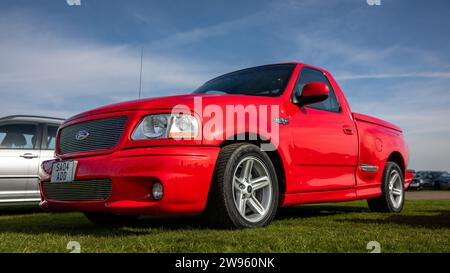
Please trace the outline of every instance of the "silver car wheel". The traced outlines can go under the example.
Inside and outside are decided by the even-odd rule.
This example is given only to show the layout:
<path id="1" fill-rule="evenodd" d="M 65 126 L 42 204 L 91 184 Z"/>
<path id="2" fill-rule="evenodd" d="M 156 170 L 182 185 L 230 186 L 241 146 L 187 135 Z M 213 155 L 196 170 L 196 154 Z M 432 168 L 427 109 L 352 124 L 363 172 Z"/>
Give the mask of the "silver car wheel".
<path id="1" fill-rule="evenodd" d="M 401 206 L 403 199 L 403 189 L 402 185 L 403 181 L 402 182 L 401 176 L 397 170 L 393 170 L 390 175 L 389 182 L 389 196 L 392 203 L 395 208 L 399 208 Z"/>
<path id="2" fill-rule="evenodd" d="M 264 163 L 259 159 L 253 156 L 249 156 L 242 159 L 237 165 L 234 171 L 233 180 L 233 197 L 236 208 L 244 219 L 250 222 L 258 222 L 266 216 L 272 204 L 272 184 L 269 172 Z"/>

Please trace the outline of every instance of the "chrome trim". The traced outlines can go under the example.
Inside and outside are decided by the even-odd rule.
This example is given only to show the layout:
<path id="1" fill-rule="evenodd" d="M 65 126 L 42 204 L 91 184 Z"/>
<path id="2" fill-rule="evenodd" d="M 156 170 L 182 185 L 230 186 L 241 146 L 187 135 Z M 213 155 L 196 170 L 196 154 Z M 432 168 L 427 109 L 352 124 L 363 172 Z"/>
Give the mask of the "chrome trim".
<path id="1" fill-rule="evenodd" d="M 30 192 L 26 190 L 21 190 L 19 191 L 0 191 L 0 195 L 12 195 L 27 194 Z"/>
<path id="2" fill-rule="evenodd" d="M 31 199 L 22 198 L 20 199 L 8 199 L 0 200 L 0 204 L 9 203 L 26 202 L 26 203 L 31 202 L 38 202 L 42 200 L 39 198 L 29 198 Z"/>
<path id="3" fill-rule="evenodd" d="M 46 199 L 54 201 L 69 201 L 73 202 L 80 201 L 97 201 L 106 200 L 111 195 L 112 191 L 112 181 L 108 179 L 103 180 L 87 180 L 68 182 L 54 183 L 50 182 L 46 182 L 42 183 L 42 188 L 45 194 Z"/>
<path id="4" fill-rule="evenodd" d="M 362 171 L 367 172 L 378 172 L 379 168 L 376 166 L 365 164 L 360 164 L 360 166 L 359 166 Z"/>
<path id="5" fill-rule="evenodd" d="M 87 130 L 81 130 L 76 133 L 75 138 L 76 140 L 80 141 L 84 140 L 88 138 L 90 134 Z"/>
<path id="6" fill-rule="evenodd" d="M 86 121 L 68 126 L 61 129 L 59 136 L 59 151 L 60 155 L 76 154 L 86 152 L 94 152 L 102 150 L 107 150 L 117 146 L 125 128 L 128 117 L 123 115 L 119 116 L 116 116 Z M 84 140 L 82 139 L 77 140 L 76 136 L 81 130 L 89 134 Z"/>
<path id="7" fill-rule="evenodd" d="M 0 178 L 3 179 L 12 179 L 29 178 L 37 178 L 39 177 L 33 174 L 31 175 L 19 175 L 15 176 L 7 175 L 0 175 Z"/>
<path id="8" fill-rule="evenodd" d="M 282 118 L 278 117 L 274 117 L 273 121 L 280 124 L 284 125 L 288 125 L 289 123 L 289 119 Z"/>

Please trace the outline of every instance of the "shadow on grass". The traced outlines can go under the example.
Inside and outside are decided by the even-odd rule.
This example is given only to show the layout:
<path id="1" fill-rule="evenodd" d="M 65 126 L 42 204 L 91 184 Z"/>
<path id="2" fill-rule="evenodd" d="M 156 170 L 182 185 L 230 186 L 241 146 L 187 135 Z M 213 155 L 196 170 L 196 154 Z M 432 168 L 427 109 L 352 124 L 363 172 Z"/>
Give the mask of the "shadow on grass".
<path id="1" fill-rule="evenodd" d="M 279 208 L 277 213 L 276 220 L 281 220 L 295 218 L 304 218 L 313 217 L 330 216 L 345 213 L 355 212 L 359 213 L 364 212 L 369 212 L 368 208 L 364 207 L 352 206 L 345 206 L 339 205 L 335 206 L 331 205 L 304 205 L 302 206 L 295 206 L 291 207 Z"/>
<path id="2" fill-rule="evenodd" d="M 0 210 L 0 216 L 7 216 L 0 220 L 0 233 L 6 232 L 30 234 L 41 234 L 45 233 L 74 236 L 79 235 L 93 235 L 99 237 L 137 235 L 150 235 L 162 232 L 182 230 L 199 230 L 211 228 L 206 224 L 201 216 L 183 216 L 161 217 L 142 217 L 138 220 L 123 227 L 108 227 L 96 225 L 90 222 L 80 213 L 45 213 L 38 209 L 14 209 L 12 210 Z M 300 219 L 310 217 L 319 217 L 351 212 L 363 212 L 368 210 L 362 207 L 348 206 L 315 205 L 311 206 L 301 206 L 285 208 L 280 209 L 275 220 L 292 219 Z"/>
<path id="3" fill-rule="evenodd" d="M 139 220 L 121 228 L 100 226 L 94 224 L 90 222 L 80 213 L 46 213 L 37 208 L 28 208 L 24 209 L 0 209 L 0 233 L 6 232 L 30 234 L 44 234 L 42 233 L 76 236 L 77 235 L 93 235 L 97 237 L 122 236 L 133 235 L 149 235 L 180 230 L 201 230 L 209 228 L 200 216 L 145 217 L 141 217 Z M 396 224 L 435 229 L 440 228 L 450 228 L 450 212 L 446 210 L 421 210 L 420 213 L 426 213 L 426 215 L 413 215 L 395 214 L 380 218 L 374 219 L 360 218 L 336 219 L 336 221 L 364 224 Z M 301 219 L 313 217 L 322 217 L 352 213 L 364 213 L 370 211 L 364 206 L 331 205 L 325 204 L 323 205 L 309 205 L 281 208 L 278 212 L 275 221 L 279 221 L 287 219 Z"/>
<path id="4" fill-rule="evenodd" d="M 26 207 L 25 208 L 21 208 L 7 209 L 4 208 L 0 209 L 0 216 L 5 216 L 22 215 L 33 214 L 43 212 L 40 208 Z"/>
<path id="5" fill-rule="evenodd" d="M 203 229 L 207 228 L 198 216 L 187 216 L 158 218 L 154 217 L 142 217 L 138 220 L 126 225 L 120 227 L 102 226 L 94 224 L 89 221 L 80 213 L 50 213 L 26 214 L 26 210 L 16 214 L 0 214 L 8 216 L 16 215 L 19 217 L 9 217 L 0 220 L 0 233 L 8 232 L 38 235 L 43 233 L 74 236 L 79 235 L 93 235 L 97 237 L 123 236 L 132 235 L 148 235 L 175 230 L 188 230 Z"/>
<path id="6" fill-rule="evenodd" d="M 365 224 L 392 224 L 405 225 L 411 227 L 415 227 L 433 229 L 450 228 L 450 211 L 442 210 L 427 210 L 426 212 L 433 215 L 412 215 L 394 214 L 384 218 L 380 219 L 340 219 L 335 221 L 343 222 L 347 222 Z"/>

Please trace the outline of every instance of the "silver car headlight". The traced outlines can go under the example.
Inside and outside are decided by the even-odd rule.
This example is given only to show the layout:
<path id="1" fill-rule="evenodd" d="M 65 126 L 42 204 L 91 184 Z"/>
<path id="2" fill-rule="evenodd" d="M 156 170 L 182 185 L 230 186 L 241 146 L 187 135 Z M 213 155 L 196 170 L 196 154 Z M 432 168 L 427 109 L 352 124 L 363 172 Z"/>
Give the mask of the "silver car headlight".
<path id="1" fill-rule="evenodd" d="M 143 118 L 133 132 L 132 136 L 132 140 L 159 139 L 165 139 L 169 138 L 178 139 L 192 139 L 198 136 L 199 130 L 199 125 L 198 120 L 194 116 L 187 114 L 158 114 L 156 115 L 150 115 Z"/>

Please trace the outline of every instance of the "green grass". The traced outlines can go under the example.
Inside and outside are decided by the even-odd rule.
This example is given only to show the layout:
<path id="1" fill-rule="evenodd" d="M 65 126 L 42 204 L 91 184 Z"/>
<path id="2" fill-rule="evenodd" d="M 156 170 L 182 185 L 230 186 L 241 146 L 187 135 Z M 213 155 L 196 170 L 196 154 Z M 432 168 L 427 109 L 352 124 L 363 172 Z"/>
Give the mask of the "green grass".
<path id="1" fill-rule="evenodd" d="M 57 214 L 18 210 L 10 211 L 2 209 L 0 213 L 0 252 L 68 252 L 66 246 L 69 241 L 79 241 L 83 252 L 368 252 L 365 247 L 369 241 L 379 241 L 382 252 L 450 252 L 450 201 L 407 201 L 404 210 L 401 214 L 381 214 L 368 212 L 366 202 L 358 201 L 349 203 L 308 205 L 291 208 L 280 211 L 275 221 L 267 228 L 240 230 L 213 230 L 201 227 L 197 218 L 174 218 L 166 219 L 144 218 L 132 226 L 115 229 L 95 226 L 86 220 L 82 214 L 76 213 Z"/>

